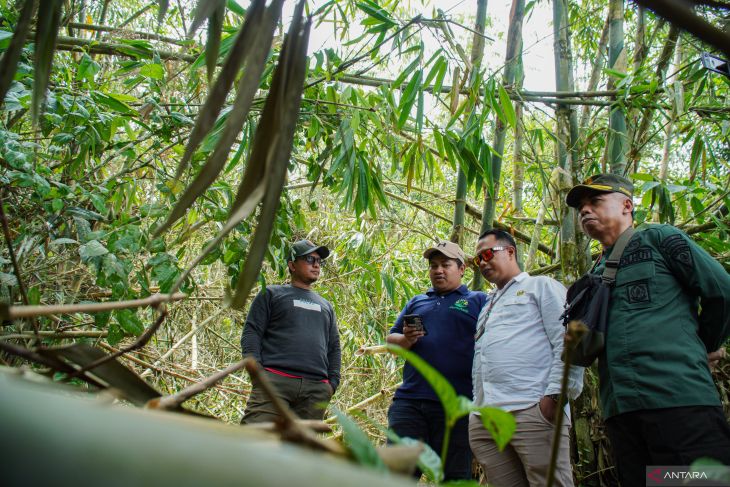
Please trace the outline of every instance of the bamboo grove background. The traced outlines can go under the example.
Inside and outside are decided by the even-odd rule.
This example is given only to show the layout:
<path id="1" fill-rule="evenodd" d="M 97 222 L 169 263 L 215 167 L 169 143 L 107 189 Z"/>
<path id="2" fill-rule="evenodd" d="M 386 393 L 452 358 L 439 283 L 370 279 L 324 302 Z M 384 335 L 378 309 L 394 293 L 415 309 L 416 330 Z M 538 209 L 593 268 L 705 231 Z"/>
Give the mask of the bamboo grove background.
<path id="1" fill-rule="evenodd" d="M 469 254 L 481 229 L 497 226 L 515 234 L 525 271 L 549 274 L 568 285 L 586 270 L 598 248 L 587 243 L 563 197 L 570 186 L 591 173 L 609 171 L 628 175 L 636 183 L 636 222 L 667 222 L 680 226 L 728 269 L 730 78 L 702 67 L 702 52 L 728 57 L 716 40 L 728 40 L 730 6 L 722 1 L 679 2 L 702 24 L 694 35 L 649 2 L 542 0 L 552 7 L 554 56 L 556 93 L 523 90 L 522 29 L 539 1 L 512 0 L 507 32 L 492 31 L 487 0 L 474 1 L 473 16 L 462 18 L 417 2 L 336 0 L 287 6 L 283 0 L 242 2 L 40 0 L 0 3 L 1 92 L 4 98 L 0 120 L 0 170 L 5 244 L 0 255 L 0 296 L 7 305 L 80 304 L 144 299 L 154 293 L 186 293 L 163 313 L 145 307 L 88 313 L 49 313 L 15 321 L 5 305 L 0 361 L 15 368 L 24 362 L 7 347 L 33 348 L 81 341 L 114 353 L 149 331 L 151 341 L 119 359 L 161 392 L 169 395 L 240 360 L 239 338 L 249 300 L 262 286 L 286 280 L 286 243 L 305 236 L 334 250 L 316 289 L 336 306 L 343 349 L 343 383 L 332 403 L 342 411 L 355 407 L 380 425 L 401 372 L 396 358 L 366 350 L 381 343 L 405 301 L 429 286 L 422 250 L 439 238 L 457 240 Z M 586 390 L 574 405 L 573 457 L 577 479 L 585 486 L 612 483 L 612 470 L 597 403 L 596 374 L 588 370 Z M 250 387 L 247 375 L 236 372 L 185 405 L 233 424 L 240 419 Z M 331 32 L 338 45 L 307 52 L 310 30 Z M 725 360 L 715 374 L 727 413 L 730 364 Z M 360 422 L 374 441 L 384 441 L 383 432 L 367 421 Z M 474 288 L 484 288 L 478 274 L 466 273 Z M 494 37 L 505 39 L 505 52 L 494 51 Z"/>

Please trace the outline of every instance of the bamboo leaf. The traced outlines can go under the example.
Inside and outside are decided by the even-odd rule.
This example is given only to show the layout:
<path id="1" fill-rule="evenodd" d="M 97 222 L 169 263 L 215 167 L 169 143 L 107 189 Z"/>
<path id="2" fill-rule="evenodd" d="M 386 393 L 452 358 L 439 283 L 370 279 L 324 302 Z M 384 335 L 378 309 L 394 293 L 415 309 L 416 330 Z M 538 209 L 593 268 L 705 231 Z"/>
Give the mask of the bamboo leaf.
<path id="1" fill-rule="evenodd" d="M 226 5 L 228 9 L 229 10 L 234 13 L 242 17 L 246 16 L 246 10 L 241 7 L 241 5 L 235 0 L 227 0 Z"/>
<path id="2" fill-rule="evenodd" d="M 420 57 L 416 57 L 398 76 L 392 83 L 391 86 L 394 90 L 400 87 L 410 73 L 411 73 L 420 65 L 421 61 Z"/>
<path id="3" fill-rule="evenodd" d="M 246 69 L 238 84 L 238 90 L 234 105 L 228 117 L 217 145 L 209 159 L 193 181 L 187 188 L 174 207 L 167 219 L 154 233 L 157 237 L 179 219 L 194 202 L 213 182 L 220 173 L 224 166 L 236 136 L 240 131 L 247 116 L 264 67 L 265 61 L 270 49 L 276 22 L 279 16 L 282 1 L 274 1 L 264 13 L 258 25 L 260 30 L 251 41 L 250 54 L 246 62 Z M 263 158 L 250 158 L 242 184 L 249 202 L 244 206 L 238 221 L 246 218 L 259 202 L 262 195 L 264 180 L 266 172 Z M 223 93 L 216 90 L 220 76 L 213 91 L 209 97 Z M 242 201 L 238 201 L 233 205 L 234 209 L 242 205 Z M 201 117 L 205 117 L 204 108 L 196 122 L 196 126 Z M 227 68 L 221 73 L 221 77 L 230 73 Z M 209 119 L 201 124 L 214 121 Z M 187 148 L 194 142 L 191 140 Z M 209 106 L 207 100 L 205 106 Z"/>
<path id="4" fill-rule="evenodd" d="M 285 39 L 280 58 L 262 114 L 250 160 L 266 155 L 268 179 L 258 224 L 244 267 L 240 274 L 235 293 L 231 302 L 231 307 L 239 309 L 245 305 L 248 295 L 260 272 L 261 264 L 268 246 L 280 200 L 292 147 L 294 132 L 299 113 L 307 64 L 307 51 L 311 19 L 302 24 L 302 14 L 305 2 L 302 0 L 296 7 L 290 29 Z M 238 192 L 234 204 L 245 199 L 247 195 Z M 233 221 L 229 217 L 229 224 Z"/>
<path id="5" fill-rule="evenodd" d="M 399 117 L 397 124 L 398 129 L 402 129 L 408 119 L 410 112 L 417 97 L 418 92 L 421 88 L 422 70 L 418 70 L 413 76 L 404 90 L 402 94 L 398 109 Z"/>
<path id="6" fill-rule="evenodd" d="M 29 32 L 36 5 L 36 0 L 26 0 L 24 4 L 17 23 L 15 27 L 13 36 L 9 46 L 0 63 L 0 106 L 2 106 L 8 89 L 14 77 L 24 44 Z"/>
<path id="7" fill-rule="evenodd" d="M 144 326 L 138 317 L 135 310 L 127 309 L 115 310 L 114 314 L 121 328 L 127 333 L 138 337 L 144 330 Z"/>
<path id="8" fill-rule="evenodd" d="M 516 422 L 513 415 L 501 409 L 492 407 L 477 407 L 472 410 L 480 413 L 480 418 L 484 426 L 490 433 L 500 451 L 504 449 L 516 430 Z"/>
<path id="9" fill-rule="evenodd" d="M 63 3 L 59 0 L 40 0 L 37 19 L 35 46 L 34 80 L 31 112 L 33 124 L 37 126 L 42 106 L 44 104 L 51 73 L 51 69 Z"/>
<path id="10" fill-rule="evenodd" d="M 690 161 L 690 173 L 693 178 L 696 174 L 701 162 L 705 144 L 702 136 L 698 136 L 694 139 L 691 152 Z"/>
<path id="11" fill-rule="evenodd" d="M 158 24 L 161 24 L 167 12 L 169 5 L 169 0 L 158 0 L 158 13 L 157 20 Z"/>
<path id="12" fill-rule="evenodd" d="M 502 84 L 499 84 L 499 94 L 500 102 L 504 116 L 506 120 L 513 129 L 517 128 L 516 127 L 516 116 L 514 108 L 512 101 L 509 96 Z"/>
<path id="13" fill-rule="evenodd" d="M 362 10 L 375 20 L 377 21 L 377 24 L 383 24 L 388 27 L 392 26 L 396 24 L 390 16 L 390 14 L 376 3 L 368 0 L 357 3 L 357 7 Z"/>
<path id="14" fill-rule="evenodd" d="M 130 115 L 136 114 L 137 112 L 125 103 L 114 97 L 104 93 L 96 91 L 91 93 L 92 98 L 98 103 L 104 105 L 109 108 L 117 112 Z"/>
<path id="15" fill-rule="evenodd" d="M 254 44 L 254 40 L 261 36 L 265 36 L 270 22 L 276 22 L 280 15 L 283 0 L 274 0 L 264 14 L 265 0 L 254 0 L 249 8 L 243 25 L 237 35 L 233 46 L 207 98 L 196 119 L 194 127 L 190 135 L 185 151 L 176 171 L 176 179 L 181 176 L 196 149 L 214 124 L 224 104 L 228 93 L 236 76 Z"/>
<path id="16" fill-rule="evenodd" d="M 220 9 L 221 3 L 225 9 L 225 0 L 198 0 L 195 9 L 193 21 L 190 26 L 188 33 L 188 37 L 192 37 L 206 19 L 210 19 L 216 10 Z"/>
<path id="17" fill-rule="evenodd" d="M 354 421 L 336 407 L 332 407 L 333 411 L 342 428 L 345 445 L 359 464 L 384 472 L 388 470 L 367 435 Z"/>
<path id="18" fill-rule="evenodd" d="M 221 40 L 222 30 L 225 13 L 225 0 L 220 0 L 218 5 L 209 18 L 208 27 L 208 35 L 205 49 L 208 83 L 212 81 L 218 57 Z"/>
<path id="19" fill-rule="evenodd" d="M 432 66 L 424 81 L 424 85 L 427 86 L 431 83 L 438 73 L 440 69 L 442 64 L 446 62 L 442 54 L 436 61 Z M 443 50 L 441 48 L 437 53 L 441 51 Z"/>
<path id="20" fill-rule="evenodd" d="M 431 386 L 439 399 L 444 409 L 446 419 L 446 423 L 452 425 L 461 417 L 469 413 L 469 408 L 465 409 L 456 392 L 452 385 L 433 367 L 415 353 L 395 345 L 389 344 L 387 347 L 389 351 L 406 360 L 422 375 Z"/>
<path id="21" fill-rule="evenodd" d="M 433 92 L 435 96 L 440 93 L 445 77 L 448 67 L 448 63 L 445 59 L 444 62 L 440 63 L 439 70 L 436 76 L 433 86 Z M 458 80 L 454 80 L 455 84 L 458 85 Z"/>

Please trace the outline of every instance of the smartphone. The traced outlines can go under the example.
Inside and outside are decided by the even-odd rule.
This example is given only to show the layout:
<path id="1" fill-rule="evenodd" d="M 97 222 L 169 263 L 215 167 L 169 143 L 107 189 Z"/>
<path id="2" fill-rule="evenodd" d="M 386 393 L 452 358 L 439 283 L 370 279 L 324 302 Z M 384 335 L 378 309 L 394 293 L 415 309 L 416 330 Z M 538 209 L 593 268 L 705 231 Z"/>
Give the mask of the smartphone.
<path id="1" fill-rule="evenodd" d="M 418 330 L 422 330 L 425 336 L 428 333 L 423 323 L 421 316 L 417 314 L 410 314 L 404 316 L 404 323 Z"/>

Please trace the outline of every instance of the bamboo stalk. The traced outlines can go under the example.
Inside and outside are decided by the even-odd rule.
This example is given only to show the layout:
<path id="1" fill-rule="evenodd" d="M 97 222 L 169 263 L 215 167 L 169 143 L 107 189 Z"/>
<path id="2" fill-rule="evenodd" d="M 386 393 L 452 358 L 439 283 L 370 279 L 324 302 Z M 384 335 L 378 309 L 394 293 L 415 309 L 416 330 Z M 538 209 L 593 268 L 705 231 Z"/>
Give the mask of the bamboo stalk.
<path id="1" fill-rule="evenodd" d="M 600 37 L 595 56 L 588 85 L 588 90 L 595 90 L 600 79 L 600 75 L 604 64 L 605 58 L 604 52 L 605 52 L 608 40 L 608 33 L 610 21 L 610 15 L 607 15 Z M 587 126 L 590 115 L 590 105 L 584 105 L 581 116 L 579 127 L 583 128 Z"/>
<path id="2" fill-rule="evenodd" d="M 37 335 L 29 333 L 19 333 L 3 335 L 0 335 L 0 340 L 19 339 L 33 339 L 37 337 L 51 339 L 65 339 L 88 338 L 104 338 L 108 336 L 108 331 L 71 331 L 63 332 L 40 330 Z"/>
<path id="3" fill-rule="evenodd" d="M 145 298 L 133 300 L 116 301 L 99 303 L 85 303 L 58 305 L 41 305 L 19 306 L 10 306 L 4 309 L 0 307 L 0 318 L 7 320 L 13 320 L 23 318 L 63 314 L 86 313 L 95 313 L 120 309 L 136 308 L 141 307 L 156 307 L 164 303 L 171 301 L 178 301 L 186 298 L 185 293 L 176 293 L 172 295 L 166 294 L 155 294 Z"/>
<path id="4" fill-rule="evenodd" d="M 426 208 L 422 205 L 411 201 L 405 198 L 385 190 L 384 194 L 397 200 L 410 205 L 440 220 L 450 223 L 453 223 L 448 218 Z M 510 226 L 498 221 L 492 221 L 492 227 L 509 232 L 517 239 L 527 243 L 531 241 L 531 237 L 515 229 Z M 554 257 L 554 252 L 544 244 L 539 244 L 538 249 L 542 252 L 551 257 Z M 479 232 L 469 227 L 464 227 L 465 230 L 475 235 L 479 235 Z"/>
<path id="5" fill-rule="evenodd" d="M 127 35 L 132 35 L 143 39 L 156 40 L 181 46 L 186 46 L 190 44 L 190 41 L 175 39 L 157 34 L 131 30 L 120 28 L 100 25 L 72 22 L 67 27 L 84 30 L 117 33 Z"/>
<path id="6" fill-rule="evenodd" d="M 152 364 L 152 367 L 157 366 L 171 355 L 176 350 L 189 339 L 198 331 L 204 328 L 213 320 L 219 316 L 227 309 L 222 308 L 202 322 L 196 325 L 184 336 L 179 340 L 166 352 Z M 141 377 L 145 377 L 151 373 L 151 367 L 142 372 Z"/>
<path id="7" fill-rule="evenodd" d="M 128 45 L 112 43 L 105 43 L 97 41 L 66 36 L 58 36 L 56 49 L 68 51 L 86 51 L 90 53 L 114 55 L 129 57 L 134 57 L 127 52 L 134 47 Z M 177 60 L 193 63 L 198 57 L 191 55 L 183 54 L 171 51 L 161 50 L 153 50 L 162 60 Z M 138 50 L 141 57 L 152 58 L 152 51 L 148 54 L 142 50 Z"/>

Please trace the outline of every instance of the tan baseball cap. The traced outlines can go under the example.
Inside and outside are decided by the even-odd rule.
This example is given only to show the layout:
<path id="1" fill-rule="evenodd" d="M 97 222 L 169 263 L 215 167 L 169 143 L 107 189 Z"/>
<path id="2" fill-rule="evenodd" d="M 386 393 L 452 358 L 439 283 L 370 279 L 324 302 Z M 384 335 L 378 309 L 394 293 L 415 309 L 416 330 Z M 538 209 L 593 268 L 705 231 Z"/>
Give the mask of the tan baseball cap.
<path id="1" fill-rule="evenodd" d="M 423 256 L 424 258 L 428 259 L 435 253 L 440 253 L 449 258 L 459 259 L 462 263 L 466 263 L 466 256 L 463 250 L 460 248 L 458 244 L 448 241 L 443 241 L 434 246 L 424 251 Z"/>

